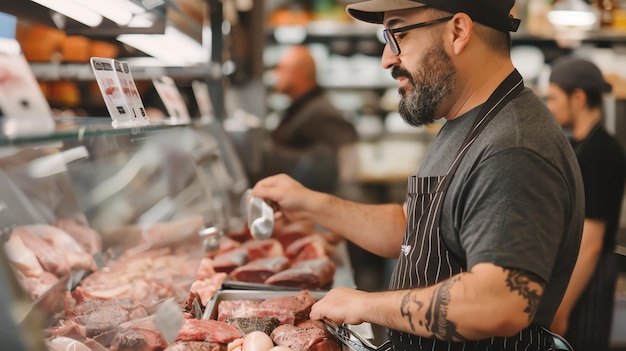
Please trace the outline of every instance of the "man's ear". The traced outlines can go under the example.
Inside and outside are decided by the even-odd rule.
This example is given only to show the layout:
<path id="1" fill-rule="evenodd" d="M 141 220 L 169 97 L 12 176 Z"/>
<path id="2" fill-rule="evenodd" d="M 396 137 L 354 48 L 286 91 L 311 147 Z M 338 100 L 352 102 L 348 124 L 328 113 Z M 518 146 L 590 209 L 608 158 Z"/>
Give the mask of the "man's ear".
<path id="1" fill-rule="evenodd" d="M 457 13 L 450 21 L 452 28 L 451 35 L 453 51 L 455 55 L 458 55 L 464 51 L 469 42 L 470 37 L 474 30 L 473 22 L 467 14 L 463 13 Z"/>
<path id="2" fill-rule="evenodd" d="M 579 88 L 577 88 L 572 91 L 570 95 L 570 99 L 574 105 L 578 108 L 582 108 L 586 106 L 587 106 L 587 98 L 586 94 L 583 89 Z"/>

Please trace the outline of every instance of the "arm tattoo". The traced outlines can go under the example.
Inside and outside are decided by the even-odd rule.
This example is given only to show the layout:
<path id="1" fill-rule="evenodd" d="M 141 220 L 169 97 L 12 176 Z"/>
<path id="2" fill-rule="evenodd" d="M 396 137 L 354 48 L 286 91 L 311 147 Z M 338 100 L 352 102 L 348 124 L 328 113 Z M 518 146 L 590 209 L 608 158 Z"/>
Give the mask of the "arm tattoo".
<path id="1" fill-rule="evenodd" d="M 403 297 L 400 310 L 401 316 L 406 318 L 408 321 L 412 331 L 416 330 L 413 320 L 413 313 L 411 312 L 411 308 L 415 307 L 417 308 L 416 312 L 421 310 L 423 306 L 423 302 L 416 299 L 414 292 L 410 291 Z M 418 324 L 422 325 L 421 320 Z"/>
<path id="2" fill-rule="evenodd" d="M 510 269 L 503 269 L 507 274 L 506 283 L 512 292 L 517 291 L 519 295 L 528 301 L 528 305 L 523 311 L 529 314 L 529 321 L 532 321 L 537 310 L 541 297 L 542 292 L 544 285 L 543 281 L 535 275 L 522 270 Z"/>
<path id="3" fill-rule="evenodd" d="M 468 340 L 464 336 L 458 333 L 456 324 L 447 319 L 448 308 L 450 303 L 450 290 L 453 285 L 460 280 L 460 276 L 456 276 L 444 282 L 434 291 L 430 305 L 426 311 L 424 320 L 419 320 L 417 312 L 421 311 L 424 306 L 424 302 L 417 300 L 415 292 L 411 291 L 404 296 L 401 306 L 401 315 L 408 321 L 412 331 L 416 331 L 415 323 L 414 319 L 418 319 L 418 324 L 424 327 L 427 331 L 431 332 L 433 336 L 446 341 L 460 340 L 461 341 Z"/>

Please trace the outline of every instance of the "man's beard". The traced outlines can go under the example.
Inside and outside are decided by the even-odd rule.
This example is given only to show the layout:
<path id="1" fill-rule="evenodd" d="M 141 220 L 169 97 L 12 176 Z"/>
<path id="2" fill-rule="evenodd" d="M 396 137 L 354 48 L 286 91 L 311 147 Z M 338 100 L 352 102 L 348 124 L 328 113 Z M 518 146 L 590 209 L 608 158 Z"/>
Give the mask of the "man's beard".
<path id="1" fill-rule="evenodd" d="M 396 66 L 392 69 L 392 76 L 395 78 L 402 76 L 408 78 L 410 84 L 412 89 L 399 88 L 399 92 L 402 97 L 399 104 L 399 113 L 409 125 L 417 127 L 431 124 L 437 119 L 441 117 L 436 115 L 437 111 L 444 99 L 452 93 L 455 83 L 457 74 L 450 57 L 445 51 L 442 44 L 434 45 L 423 55 L 420 69 L 413 75 L 406 70 Z"/>

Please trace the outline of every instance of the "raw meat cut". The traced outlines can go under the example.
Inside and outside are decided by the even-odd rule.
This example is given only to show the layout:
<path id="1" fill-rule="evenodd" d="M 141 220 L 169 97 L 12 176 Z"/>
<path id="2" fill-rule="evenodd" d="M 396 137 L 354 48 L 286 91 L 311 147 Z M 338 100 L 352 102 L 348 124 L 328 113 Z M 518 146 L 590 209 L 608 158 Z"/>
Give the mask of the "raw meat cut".
<path id="1" fill-rule="evenodd" d="M 305 260 L 322 258 L 327 256 L 325 245 L 328 245 L 322 237 L 318 234 L 313 234 L 297 240 L 290 244 L 285 250 L 285 254 L 292 262 L 305 261 Z"/>
<path id="2" fill-rule="evenodd" d="M 206 341 L 224 344 L 226 344 L 242 336 L 241 332 L 234 327 L 224 322 L 212 320 L 185 319 L 184 324 L 177 337 L 177 341 Z"/>
<path id="3" fill-rule="evenodd" d="M 227 319 L 226 322 L 243 332 L 243 334 L 247 334 L 253 331 L 261 331 L 268 335 L 279 325 L 278 320 L 272 317 L 251 317 L 249 318 L 235 318 Z"/>
<path id="4" fill-rule="evenodd" d="M 279 322 L 279 324 L 290 324 L 294 325 L 302 321 L 307 320 L 312 306 L 317 301 L 306 291 L 299 292 L 299 294 L 266 299 L 261 302 L 258 307 L 258 312 L 257 316 L 262 317 L 275 317 Z"/>
<path id="5" fill-rule="evenodd" d="M 290 348 L 294 351 L 340 351 L 341 349 L 339 345 L 336 341 L 332 340 L 332 336 L 321 326 L 310 320 L 308 320 L 297 325 L 282 325 L 278 327 L 272 332 L 271 337 L 275 344 L 281 346 L 286 346 Z"/>
<path id="6" fill-rule="evenodd" d="M 64 231 L 51 225 L 42 224 L 26 225 L 23 228 L 42 238 L 54 247 L 55 250 L 62 253 L 72 269 L 79 269 L 95 271 L 97 268 L 92 256 L 82 248 L 82 246 L 67 233 Z"/>
<path id="7" fill-rule="evenodd" d="M 248 253 L 248 261 L 254 261 L 258 259 L 284 256 L 284 250 L 282 244 L 276 239 L 271 238 L 264 240 L 250 240 L 242 244 L 241 247 L 247 249 Z"/>
<path id="8" fill-rule="evenodd" d="M 238 318 L 242 318 L 255 317 L 259 306 L 262 301 L 256 300 L 224 300 L 219 302 L 218 306 L 217 317 L 216 319 L 219 321 L 224 321 L 228 319 Z"/>
<path id="9" fill-rule="evenodd" d="M 123 323 L 118 327 L 117 333 L 111 343 L 110 350 L 113 351 L 144 351 L 161 350 L 167 346 L 167 342 L 163 337 L 154 322 L 154 316 L 150 316 Z"/>
<path id="10" fill-rule="evenodd" d="M 235 281 L 239 281 L 255 283 L 262 283 L 271 276 L 289 267 L 289 260 L 283 256 L 276 257 L 272 257 L 255 260 L 235 269 L 230 273 L 230 277 Z"/>
<path id="11" fill-rule="evenodd" d="M 317 289 L 326 288 L 333 280 L 336 269 L 336 265 L 327 257 L 323 258 L 298 262 L 290 268 L 274 275 L 268 278 L 264 283 L 270 285 L 307 289 Z"/>
<path id="12" fill-rule="evenodd" d="M 4 249 L 13 267 L 27 277 L 31 277 L 38 278 L 44 271 L 35 254 L 25 244 L 19 236 L 15 235 L 11 235 L 8 240 L 4 244 Z"/>
<path id="13" fill-rule="evenodd" d="M 61 252 L 57 250 L 42 238 L 26 229 L 28 227 L 17 227 L 9 234 L 12 236 L 19 236 L 25 246 L 32 250 L 44 270 L 60 278 L 70 273 L 70 265 Z"/>
<path id="14" fill-rule="evenodd" d="M 66 232 L 80 244 L 86 252 L 92 255 L 102 250 L 102 238 L 97 232 L 88 226 L 79 222 L 79 221 L 69 218 L 63 218 L 56 221 L 53 225 Z"/>
<path id="15" fill-rule="evenodd" d="M 238 248 L 221 254 L 220 254 L 213 258 L 213 266 L 216 272 L 222 272 L 229 273 L 236 268 L 245 264 L 249 261 L 248 254 L 248 249 L 241 247 Z"/>

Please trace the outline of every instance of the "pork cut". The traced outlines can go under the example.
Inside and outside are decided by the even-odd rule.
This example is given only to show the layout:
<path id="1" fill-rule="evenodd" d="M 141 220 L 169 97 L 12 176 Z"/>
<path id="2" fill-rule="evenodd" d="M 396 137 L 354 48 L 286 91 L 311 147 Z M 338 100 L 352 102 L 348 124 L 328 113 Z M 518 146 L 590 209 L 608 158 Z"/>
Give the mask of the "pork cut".
<path id="1" fill-rule="evenodd" d="M 70 266 L 68 262 L 61 251 L 55 249 L 55 248 L 42 238 L 28 230 L 26 226 L 17 227 L 11 232 L 11 236 L 15 235 L 20 237 L 25 246 L 29 248 L 35 255 L 44 270 L 60 278 L 70 273 Z"/>
<path id="2" fill-rule="evenodd" d="M 341 351 L 341 347 L 325 329 L 310 319 L 295 326 L 286 324 L 279 326 L 272 332 L 270 336 L 272 340 L 276 345 L 289 347 L 293 351 Z"/>
<path id="3" fill-rule="evenodd" d="M 336 269 L 335 263 L 327 257 L 315 259 L 298 262 L 288 269 L 275 274 L 266 279 L 265 284 L 278 286 L 289 287 L 304 289 L 318 289 L 325 288 L 332 283 Z"/>
<path id="4" fill-rule="evenodd" d="M 246 248 L 241 247 L 218 255 L 213 258 L 213 266 L 216 272 L 220 272 L 229 273 L 236 268 L 245 264 L 249 261 L 248 252 Z"/>
<path id="5" fill-rule="evenodd" d="M 289 266 L 289 260 L 284 256 L 280 256 L 276 257 L 272 257 L 255 260 L 233 270 L 230 274 L 231 280 L 254 283 L 263 283 L 266 279 L 275 274 L 288 268 Z"/>
<path id="6" fill-rule="evenodd" d="M 274 257 L 284 256 L 284 249 L 282 245 L 278 240 L 273 238 L 262 240 L 248 240 L 240 246 L 248 251 L 248 257 L 249 261 L 254 261 L 258 259 Z"/>
<path id="7" fill-rule="evenodd" d="M 219 321 L 225 321 L 228 319 L 258 317 L 256 316 L 261 300 L 223 300 L 218 303 L 217 314 L 216 319 Z"/>
<path id="8" fill-rule="evenodd" d="M 161 350 L 167 347 L 167 342 L 161 334 L 157 326 L 154 321 L 154 315 L 122 323 L 118 328 L 117 333 L 111 342 L 110 351 L 148 351 Z"/>
<path id="9" fill-rule="evenodd" d="M 325 245 L 325 240 L 318 234 L 312 234 L 294 241 L 285 250 L 285 254 L 293 263 L 313 259 L 323 258 L 327 256 Z"/>
<path id="10" fill-rule="evenodd" d="M 271 298 L 264 300 L 259 304 L 257 317 L 275 317 L 279 322 L 279 324 L 290 324 L 294 325 L 302 321 L 307 320 L 312 306 L 316 301 L 306 289 L 298 294 Z"/>
<path id="11" fill-rule="evenodd" d="M 177 341 L 205 341 L 226 344 L 238 338 L 242 337 L 242 333 L 234 327 L 224 322 L 212 320 L 185 319 L 184 323 L 177 337 Z"/>
<path id="12" fill-rule="evenodd" d="M 66 232 L 71 236 L 82 246 L 84 250 L 92 255 L 102 250 L 102 239 L 99 233 L 94 230 L 87 225 L 83 224 L 76 220 L 69 218 L 61 218 L 52 225 Z"/>

